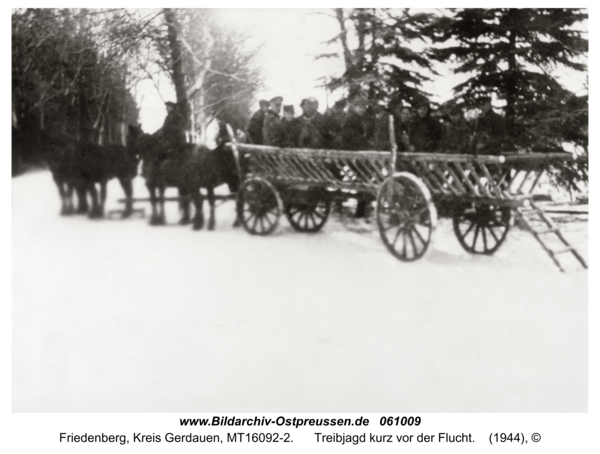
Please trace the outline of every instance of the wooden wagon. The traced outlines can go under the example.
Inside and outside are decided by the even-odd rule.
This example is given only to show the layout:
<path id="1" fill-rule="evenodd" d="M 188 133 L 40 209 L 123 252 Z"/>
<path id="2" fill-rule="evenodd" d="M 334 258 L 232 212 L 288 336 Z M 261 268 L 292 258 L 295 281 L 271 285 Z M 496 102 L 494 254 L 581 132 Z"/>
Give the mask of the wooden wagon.
<path id="1" fill-rule="evenodd" d="M 268 235 L 276 229 L 280 218 L 284 213 L 294 229 L 303 232 L 317 232 L 323 227 L 330 213 L 332 202 L 352 197 L 376 200 L 375 216 L 382 241 L 391 254 L 402 261 L 413 261 L 423 256 L 430 245 L 438 216 L 438 209 L 452 217 L 454 232 L 461 246 L 471 254 L 493 254 L 505 240 L 514 218 L 529 230 L 559 268 L 564 271 L 557 257 L 562 253 L 570 253 L 587 269 L 587 264 L 576 248 L 570 245 L 553 221 L 532 200 L 533 191 L 545 171 L 553 164 L 574 159 L 567 153 L 510 153 L 499 156 L 477 156 L 436 153 L 398 152 L 394 146 L 391 151 L 353 151 L 310 149 L 287 149 L 237 143 L 233 140 L 229 145 L 236 155 L 242 182 L 237 198 L 238 219 L 250 234 Z M 546 235 L 555 235 L 562 246 L 558 249 L 549 247 Z M 390 117 L 390 130 L 393 131 L 393 121 Z"/>

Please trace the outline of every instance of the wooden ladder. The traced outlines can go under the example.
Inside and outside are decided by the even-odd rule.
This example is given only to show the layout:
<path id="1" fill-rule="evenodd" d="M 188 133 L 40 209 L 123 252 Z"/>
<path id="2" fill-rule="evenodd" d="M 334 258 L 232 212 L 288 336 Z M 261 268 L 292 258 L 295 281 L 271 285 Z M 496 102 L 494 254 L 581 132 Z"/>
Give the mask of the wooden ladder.
<path id="1" fill-rule="evenodd" d="M 566 272 L 556 257 L 564 253 L 571 253 L 581 264 L 586 270 L 588 266 L 584 259 L 575 248 L 564 237 L 558 227 L 544 211 L 540 207 L 536 206 L 532 200 L 528 200 L 532 210 L 528 210 L 521 206 L 514 210 L 516 217 L 522 224 L 536 239 L 561 271 Z M 554 234 L 562 243 L 564 247 L 557 249 L 550 248 L 547 243 L 546 236 Z M 541 227 L 535 226 L 541 222 Z"/>

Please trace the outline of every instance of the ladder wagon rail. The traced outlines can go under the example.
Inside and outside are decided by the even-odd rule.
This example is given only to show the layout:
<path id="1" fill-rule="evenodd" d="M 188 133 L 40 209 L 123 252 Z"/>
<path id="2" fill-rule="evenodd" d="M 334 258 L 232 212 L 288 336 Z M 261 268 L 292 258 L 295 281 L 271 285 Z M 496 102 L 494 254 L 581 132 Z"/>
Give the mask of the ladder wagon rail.
<path id="1" fill-rule="evenodd" d="M 466 252 L 477 254 L 494 254 L 505 240 L 514 218 L 525 219 L 523 204 L 531 203 L 536 215 L 548 224 L 542 210 L 531 202 L 534 191 L 543 175 L 551 165 L 575 160 L 570 153 L 504 153 L 500 155 L 461 155 L 444 153 L 398 152 L 395 147 L 390 151 L 360 151 L 286 148 L 238 143 L 233 139 L 228 145 L 234 151 L 243 183 L 238 194 L 237 207 L 242 225 L 252 234 L 266 235 L 275 231 L 280 215 L 285 214 L 294 229 L 304 232 L 318 232 L 328 219 L 331 201 L 353 197 L 375 200 L 377 223 L 382 241 L 391 254 L 402 261 L 413 261 L 422 257 L 430 247 L 439 211 L 444 215 L 450 212 L 456 237 Z M 547 245 L 541 233 L 524 220 L 524 224 L 559 268 L 563 269 L 556 257 L 559 253 Z M 561 241 L 564 250 L 571 253 L 585 269 L 588 265 L 552 223 L 551 229 Z M 391 144 L 395 143 L 393 135 L 393 120 L 390 116 Z"/>

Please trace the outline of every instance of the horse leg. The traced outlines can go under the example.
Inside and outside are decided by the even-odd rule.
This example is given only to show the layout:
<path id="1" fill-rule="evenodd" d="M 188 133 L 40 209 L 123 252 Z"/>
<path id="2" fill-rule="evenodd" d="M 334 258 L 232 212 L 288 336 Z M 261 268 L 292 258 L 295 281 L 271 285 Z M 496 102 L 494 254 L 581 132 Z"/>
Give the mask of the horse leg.
<path id="1" fill-rule="evenodd" d="M 57 176 L 53 175 L 53 178 L 57 187 L 61 201 L 61 206 L 60 215 L 65 216 L 69 214 L 67 207 L 66 197 L 66 193 L 63 181 L 58 178 Z"/>
<path id="2" fill-rule="evenodd" d="M 165 225 L 166 223 L 165 208 L 165 193 L 166 187 L 164 186 L 160 186 L 159 189 L 159 194 L 160 214 L 158 220 L 158 224 L 161 225 Z"/>
<path id="3" fill-rule="evenodd" d="M 84 186 L 80 184 L 76 184 L 78 185 L 74 185 L 75 190 L 77 194 L 78 201 L 78 205 L 76 213 L 80 214 L 84 214 L 88 212 L 89 207 L 88 206 L 86 190 Z"/>
<path id="4" fill-rule="evenodd" d="M 103 179 L 100 183 L 100 210 L 99 217 L 103 218 L 105 210 L 104 212 L 105 203 L 107 195 L 107 181 Z"/>
<path id="5" fill-rule="evenodd" d="M 67 212 L 70 215 L 74 213 L 73 196 L 74 186 L 70 183 L 65 183 L 66 190 L 65 193 L 65 198 L 66 202 Z"/>
<path id="6" fill-rule="evenodd" d="M 193 222 L 193 230 L 200 230 L 204 227 L 203 204 L 203 197 L 200 188 L 195 188 L 192 192 L 196 213 L 195 214 Z"/>
<path id="7" fill-rule="evenodd" d="M 215 200 L 214 189 L 213 187 L 209 187 L 208 189 L 207 187 L 207 195 L 210 208 L 210 214 L 208 226 L 208 230 L 212 231 L 213 230 L 215 229 Z"/>
<path id="8" fill-rule="evenodd" d="M 132 180 L 127 178 L 120 178 L 119 181 L 122 187 L 125 194 L 126 201 L 125 202 L 125 206 L 122 214 L 122 218 L 126 218 L 130 216 L 133 212 L 133 195 Z"/>
<path id="9" fill-rule="evenodd" d="M 179 189 L 180 203 L 179 201 L 181 212 L 182 210 L 182 216 L 179 222 L 180 225 L 187 225 L 191 223 L 190 214 L 190 208 L 191 198 L 192 194 L 190 192 L 183 189 Z"/>
<path id="10" fill-rule="evenodd" d="M 95 183 L 93 182 L 87 182 L 86 185 L 87 190 L 90 194 L 91 199 L 92 203 L 92 207 L 88 215 L 90 219 L 99 218 L 101 214 L 101 210 L 99 205 L 98 194 Z"/>
<path id="11" fill-rule="evenodd" d="M 157 211 L 157 203 L 156 190 L 157 190 L 156 186 L 146 183 L 149 192 L 152 211 L 152 213 L 150 219 L 150 225 L 158 225 L 157 221 L 159 219 Z"/>
<path id="12" fill-rule="evenodd" d="M 186 196 L 188 194 L 186 190 L 182 188 L 178 188 L 179 199 L 178 204 L 179 210 L 183 212 L 185 208 Z"/>
<path id="13" fill-rule="evenodd" d="M 235 219 L 233 225 L 234 228 L 239 227 L 241 226 L 241 222 L 238 215 L 237 204 L 237 202 L 235 198 L 234 199 L 234 203 Z"/>

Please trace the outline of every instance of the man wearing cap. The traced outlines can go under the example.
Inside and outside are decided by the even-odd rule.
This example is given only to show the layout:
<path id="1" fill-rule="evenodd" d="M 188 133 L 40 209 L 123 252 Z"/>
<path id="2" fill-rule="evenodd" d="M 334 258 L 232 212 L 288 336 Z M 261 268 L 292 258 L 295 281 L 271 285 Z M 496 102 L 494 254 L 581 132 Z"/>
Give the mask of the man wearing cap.
<path id="1" fill-rule="evenodd" d="M 262 131 L 264 122 L 264 118 L 267 111 L 269 107 L 269 102 L 265 100 L 259 100 L 259 110 L 254 113 L 251 118 L 249 122 L 247 130 L 249 139 L 252 144 L 263 144 L 263 138 Z"/>
<path id="2" fill-rule="evenodd" d="M 280 115 L 283 99 L 281 96 L 276 96 L 269 101 L 269 107 L 265 115 L 263 126 L 263 145 L 282 147 L 282 141 L 281 120 Z"/>
<path id="3" fill-rule="evenodd" d="M 414 147 L 411 144 L 411 138 L 413 131 L 413 115 L 411 107 L 403 104 L 403 100 L 399 97 L 394 97 L 388 105 L 388 112 L 393 115 L 394 127 L 394 135 L 396 142 L 397 150 L 403 152 L 414 151 Z M 386 145 L 389 145 L 389 126 L 386 130 L 388 136 Z M 386 118 L 388 124 L 390 118 Z M 382 148 L 386 150 L 390 148 Z"/>
<path id="4" fill-rule="evenodd" d="M 416 152 L 434 152 L 439 149 L 441 140 L 443 133 L 443 128 L 439 121 L 432 117 L 430 104 L 428 100 L 423 100 L 417 104 L 417 117 L 414 122 L 412 134 L 410 138 L 411 144 Z"/>
<path id="5" fill-rule="evenodd" d="M 457 153 L 464 154 L 469 153 L 470 138 L 471 130 L 463 114 L 461 107 L 454 105 L 448 109 L 448 116 L 450 120 L 446 126 L 444 136 L 442 141 L 443 151 L 446 151 L 450 153 Z"/>
<path id="6" fill-rule="evenodd" d="M 327 131 L 326 141 L 323 148 L 332 149 L 341 148 L 341 126 L 344 114 L 344 110 L 346 106 L 346 100 L 339 100 L 330 108 L 327 111 L 323 116 L 323 122 Z"/>
<path id="7" fill-rule="evenodd" d="M 298 147 L 300 142 L 301 125 L 299 119 L 294 117 L 294 105 L 287 105 L 283 107 L 283 117 L 281 121 L 282 141 L 282 146 L 286 148 L 291 148 Z"/>
<path id="8" fill-rule="evenodd" d="M 309 101 L 305 98 L 303 99 L 302 99 L 299 105 L 302 111 L 302 116 L 306 115 L 308 109 L 308 105 L 307 101 Z"/>
<path id="9" fill-rule="evenodd" d="M 163 126 L 155 133 L 155 137 L 160 141 L 164 152 L 168 154 L 179 152 L 186 142 L 185 129 L 185 119 L 182 117 L 176 104 L 169 101 L 165 103 L 167 111 L 167 115 L 164 122 Z"/>
<path id="10" fill-rule="evenodd" d="M 499 154 L 506 141 L 505 121 L 502 116 L 494 112 L 491 103 L 491 98 L 486 96 L 479 99 L 481 113 L 476 122 L 472 151 L 476 154 Z"/>
<path id="11" fill-rule="evenodd" d="M 342 123 L 341 130 L 342 148 L 345 150 L 359 151 L 368 149 L 368 143 L 365 131 L 364 118 L 368 102 L 365 98 L 358 96 L 351 100 L 349 112 L 346 115 Z"/>
<path id="12" fill-rule="evenodd" d="M 323 148 L 328 139 L 328 134 L 326 125 L 322 114 L 318 112 L 319 103 L 317 99 L 313 97 L 302 100 L 301 107 L 303 110 L 303 114 L 300 118 L 302 129 L 300 140 L 300 146 L 304 148 Z"/>
<path id="13" fill-rule="evenodd" d="M 370 139 L 371 144 L 373 149 L 378 150 L 391 150 L 389 127 L 389 116 L 391 112 L 388 107 L 387 109 L 380 105 L 374 105 L 372 113 L 372 133 Z"/>

